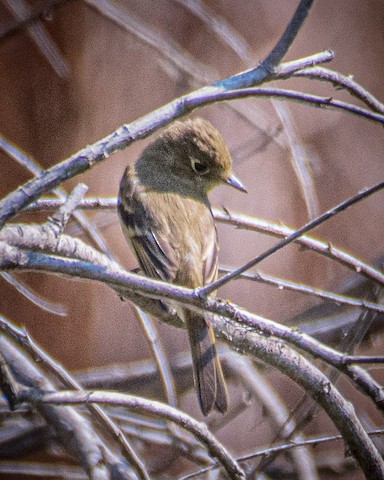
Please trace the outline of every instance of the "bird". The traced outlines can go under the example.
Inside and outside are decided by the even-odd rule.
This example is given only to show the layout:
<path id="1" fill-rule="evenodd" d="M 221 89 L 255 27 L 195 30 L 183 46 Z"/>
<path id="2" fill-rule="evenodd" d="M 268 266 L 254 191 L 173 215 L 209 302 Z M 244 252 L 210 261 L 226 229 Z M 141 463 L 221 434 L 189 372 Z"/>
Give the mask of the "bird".
<path id="1" fill-rule="evenodd" d="M 226 184 L 246 193 L 244 185 L 235 175 L 232 168 L 232 158 L 223 138 L 216 128 L 208 120 L 198 117 L 184 121 L 176 121 L 168 127 L 151 143 L 145 148 L 135 163 L 127 167 L 121 179 L 118 198 L 118 214 L 123 233 L 131 250 L 138 260 L 140 268 L 146 276 L 192 289 L 206 285 L 216 280 L 218 275 L 218 238 L 208 194 L 214 187 Z M 186 325 L 191 351 L 194 381 L 201 410 L 206 417 L 213 409 L 224 414 L 228 408 L 228 393 L 219 358 L 217 354 L 213 329 L 210 323 L 210 314 L 203 314 L 175 304 L 175 309 Z"/>

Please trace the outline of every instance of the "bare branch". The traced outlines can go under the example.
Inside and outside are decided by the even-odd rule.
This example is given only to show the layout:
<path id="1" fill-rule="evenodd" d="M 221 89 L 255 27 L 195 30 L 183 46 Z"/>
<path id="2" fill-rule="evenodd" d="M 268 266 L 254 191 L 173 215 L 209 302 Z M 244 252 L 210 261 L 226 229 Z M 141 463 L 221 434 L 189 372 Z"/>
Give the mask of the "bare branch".
<path id="1" fill-rule="evenodd" d="M 353 79 L 353 77 L 344 75 L 326 68 L 318 66 L 297 71 L 292 75 L 295 77 L 300 77 L 309 78 L 322 81 L 326 81 L 332 83 L 335 88 L 342 88 L 348 91 L 349 93 L 362 101 L 370 108 L 374 111 L 384 114 L 384 104 L 378 100 L 364 88 Z"/>
<path id="2" fill-rule="evenodd" d="M 349 103 L 338 100 L 331 97 L 327 97 L 315 95 L 284 89 L 256 87 L 231 90 L 227 90 L 219 92 L 211 90 L 209 86 L 205 88 L 203 101 L 200 97 L 195 98 L 191 96 L 180 97 L 180 100 L 188 105 L 188 113 L 192 111 L 196 108 L 220 101 L 237 99 L 251 97 L 267 98 L 269 99 L 274 98 L 282 100 L 288 100 L 320 108 L 341 110 L 367 119 L 380 124 L 384 124 L 384 114 L 376 113 Z"/>
<path id="3" fill-rule="evenodd" d="M 244 273 L 237 277 L 277 287 L 280 290 L 289 290 L 299 292 L 308 295 L 312 295 L 335 303 L 339 305 L 346 305 L 361 309 L 371 310 L 372 312 L 384 313 L 384 305 L 380 305 L 380 304 L 345 295 L 329 292 L 300 283 L 285 280 L 268 275 L 261 272 L 254 272 L 250 273 Z M 236 269 L 220 266 L 220 271 L 226 273 L 232 273 Z"/>
<path id="4" fill-rule="evenodd" d="M 85 245 L 81 248 L 81 242 L 76 240 L 76 253 L 79 257 L 81 251 L 87 252 L 86 259 L 91 258 L 93 262 L 101 261 L 99 265 L 73 259 L 48 256 L 37 252 L 19 251 L 16 247 L 4 246 L 0 241 L 0 259 L 4 259 L 3 267 L 50 272 L 55 273 L 61 272 L 73 277 L 97 280 L 108 284 L 122 295 L 130 299 L 144 309 L 161 319 L 165 319 L 175 325 L 180 326 L 180 319 L 174 315 L 166 315 L 156 302 L 149 301 L 146 296 L 156 300 L 163 299 L 171 299 L 198 311 L 207 311 L 241 323 L 266 334 L 275 336 L 296 346 L 321 359 L 344 372 L 361 388 L 370 396 L 379 409 L 384 407 L 381 403 L 381 387 L 371 377 L 368 373 L 355 366 L 346 366 L 340 353 L 324 345 L 297 329 L 291 329 L 278 323 L 250 313 L 232 304 L 210 297 L 201 297 L 193 290 L 169 284 L 132 274 L 127 273 L 115 264 Z M 219 327 L 215 331 L 221 338 L 223 333 Z M 217 319 L 212 322 L 217 325 L 221 322 Z M 232 342 L 227 339 L 228 343 L 232 346 Z M 68 243 L 68 238 L 63 245 Z"/>
<path id="5" fill-rule="evenodd" d="M 334 245 L 330 243 L 308 235 L 303 235 L 296 239 L 295 243 L 312 250 L 329 258 L 336 261 L 350 269 L 362 275 L 366 278 L 380 285 L 384 285 L 384 274 L 378 269 L 364 262 Z M 281 238 L 286 238 L 295 233 L 295 230 L 284 225 L 266 221 L 256 217 L 236 212 L 225 211 L 214 208 L 213 211 L 214 216 L 217 221 L 233 225 L 237 227 L 262 233 L 267 234 Z"/>
<path id="6" fill-rule="evenodd" d="M 67 309 L 62 305 L 55 303 L 51 302 L 44 298 L 40 295 L 32 291 L 30 287 L 25 285 L 24 283 L 17 279 L 13 276 L 6 272 L 0 272 L 2 278 L 11 285 L 21 294 L 34 304 L 40 308 L 52 314 L 60 316 L 67 316 Z"/>
<path id="7" fill-rule="evenodd" d="M 65 58 L 44 27 L 38 20 L 32 24 L 28 21 L 31 15 L 29 4 L 23 0 L 4 0 L 3 3 L 5 3 L 10 11 L 22 22 L 26 22 L 27 30 L 32 39 L 36 44 L 39 49 L 58 76 L 62 78 L 67 78 L 70 74 L 70 68 Z"/>
<path id="8" fill-rule="evenodd" d="M 180 427 L 190 432 L 204 444 L 212 456 L 218 460 L 227 473 L 229 477 L 234 480 L 245 480 L 245 474 L 236 461 L 209 431 L 205 424 L 196 420 L 184 413 L 168 405 L 156 401 L 121 393 L 97 391 L 63 391 L 55 393 L 46 393 L 41 395 L 31 394 L 25 391 L 22 395 L 23 400 L 33 403 L 40 404 L 54 404 L 58 405 L 67 404 L 82 404 L 86 405 L 94 403 L 98 403 L 128 407 L 131 411 L 158 416 L 174 422 Z"/>
<path id="9" fill-rule="evenodd" d="M 35 176 L 38 177 L 43 172 L 43 168 L 32 157 L 27 155 L 13 144 L 0 135 L 0 147 L 3 151 Z M 103 238 L 95 226 L 94 227 L 82 211 L 74 211 L 73 215 L 83 229 L 88 233 L 89 237 L 105 254 L 109 255 L 110 253 Z M 52 191 L 59 199 L 64 200 L 67 198 L 67 192 L 61 187 L 57 187 Z"/>
<path id="10" fill-rule="evenodd" d="M 243 345 L 247 340 L 253 343 L 253 347 L 263 351 L 273 360 L 276 367 L 288 369 L 293 378 L 302 386 L 308 387 L 309 391 L 322 405 L 343 435 L 365 474 L 367 479 L 380 480 L 384 474 L 384 462 L 367 434 L 362 427 L 351 405 L 344 399 L 323 374 L 297 353 L 275 342 L 269 338 L 267 344 L 263 336 L 242 332 L 246 338 L 242 335 L 236 336 L 235 343 Z M 27 392 L 23 392 L 23 399 L 34 403 L 63 404 L 75 404 L 100 403 L 127 406 L 132 410 L 162 416 L 169 420 L 175 421 L 179 426 L 186 428 L 204 443 L 214 457 L 219 458 L 221 463 L 231 478 L 238 479 L 246 478 L 235 460 L 230 457 L 222 446 L 218 444 L 205 425 L 197 422 L 191 418 L 167 405 L 126 394 L 97 391 L 77 392 L 70 391 L 41 395 L 37 399 L 36 395 L 29 396 Z"/>
<path id="11" fill-rule="evenodd" d="M 384 274 L 380 271 L 334 245 L 315 237 L 307 235 L 302 235 L 293 242 L 333 260 L 362 275 L 366 278 L 380 285 L 384 284 Z M 284 224 L 271 222 L 247 214 L 230 211 L 227 209 L 223 210 L 214 207 L 212 210 L 216 221 L 235 226 L 241 228 L 277 237 L 284 238 L 293 234 L 296 231 Z M 85 198 L 79 203 L 79 208 L 88 209 L 115 210 L 117 203 L 116 198 Z M 40 199 L 28 207 L 27 206 L 26 211 L 32 211 L 49 210 L 58 208 L 63 202 L 51 199 Z M 5 240 L 6 238 L 0 232 L 0 239 Z M 23 242 L 22 246 L 29 246 Z M 13 239 L 12 244 L 17 245 Z M 264 276 L 267 281 L 267 276 Z"/>
<path id="12" fill-rule="evenodd" d="M 60 365 L 49 357 L 32 339 L 26 332 L 11 325 L 4 317 L 0 316 L 0 328 L 10 336 L 24 348 L 30 354 L 56 376 L 66 387 L 82 390 L 81 385 Z M 90 406 L 89 410 L 106 430 L 122 447 L 127 459 L 142 480 L 149 480 L 149 476 L 143 464 L 132 448 L 125 436 L 117 426 L 100 407 L 96 406 Z"/>
<path id="13" fill-rule="evenodd" d="M 260 64 L 257 68 L 251 69 L 215 83 L 214 85 L 222 87 L 229 90 L 236 88 L 244 88 L 257 85 L 274 76 L 274 70 L 278 65 L 287 52 L 298 33 L 313 3 L 313 0 L 301 0 L 290 22 L 286 28 L 283 34 L 275 46 L 264 60 Z"/>
<path id="14" fill-rule="evenodd" d="M 265 251 L 261 254 L 241 267 L 208 285 L 198 289 L 200 295 L 207 295 L 240 275 L 290 243 L 291 243 L 305 233 L 315 228 L 326 221 L 330 218 L 365 198 L 383 189 L 384 187 L 384 181 L 369 188 L 367 188 L 359 192 L 355 195 L 337 205 L 303 226 L 287 237 L 271 248 Z"/>
<path id="15" fill-rule="evenodd" d="M 79 460 L 86 469 L 90 477 L 94 479 L 98 478 L 108 480 L 108 469 L 104 458 L 103 443 L 100 439 L 87 420 L 74 409 L 70 407 L 62 408 L 46 405 L 39 405 L 38 411 L 59 437 L 60 442 L 73 456 Z M 1 353 L 9 365 L 11 365 L 12 371 L 17 377 L 18 381 L 28 386 L 35 391 L 40 390 L 56 391 L 54 385 L 46 379 L 42 372 L 34 366 L 3 336 L 0 339 L 0 347 Z"/>

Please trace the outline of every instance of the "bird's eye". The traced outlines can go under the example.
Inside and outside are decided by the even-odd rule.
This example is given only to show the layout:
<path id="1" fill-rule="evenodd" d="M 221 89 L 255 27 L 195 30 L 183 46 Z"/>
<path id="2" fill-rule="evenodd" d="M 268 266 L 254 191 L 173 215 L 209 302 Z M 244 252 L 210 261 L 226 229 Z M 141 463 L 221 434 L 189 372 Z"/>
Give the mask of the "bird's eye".
<path id="1" fill-rule="evenodd" d="M 207 164 L 206 163 L 194 158 L 191 159 L 191 164 L 193 169 L 196 173 L 200 175 L 204 175 L 208 173 L 209 172 L 209 168 Z"/>

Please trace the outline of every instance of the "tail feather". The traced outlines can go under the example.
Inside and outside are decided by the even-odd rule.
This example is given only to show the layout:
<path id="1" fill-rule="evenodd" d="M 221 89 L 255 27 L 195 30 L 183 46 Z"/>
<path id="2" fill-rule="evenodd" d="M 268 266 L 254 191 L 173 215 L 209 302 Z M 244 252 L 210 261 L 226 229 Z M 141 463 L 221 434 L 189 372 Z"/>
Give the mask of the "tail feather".
<path id="1" fill-rule="evenodd" d="M 185 316 L 191 349 L 194 377 L 201 409 L 204 415 L 208 415 L 210 411 L 214 408 L 223 413 L 225 413 L 228 407 L 228 396 L 224 378 L 219 360 L 217 356 L 213 331 L 211 327 L 202 316 L 190 311 L 186 311 Z"/>
<path id="2" fill-rule="evenodd" d="M 224 414 L 228 409 L 228 394 L 226 384 L 223 373 L 220 361 L 218 356 L 216 354 L 216 390 L 215 409 Z"/>

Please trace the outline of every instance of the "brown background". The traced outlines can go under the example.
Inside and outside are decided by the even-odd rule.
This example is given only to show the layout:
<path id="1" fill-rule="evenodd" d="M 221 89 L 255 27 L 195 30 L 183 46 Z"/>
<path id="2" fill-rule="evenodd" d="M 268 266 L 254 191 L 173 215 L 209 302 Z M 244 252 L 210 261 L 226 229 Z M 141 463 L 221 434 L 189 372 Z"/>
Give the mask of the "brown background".
<path id="1" fill-rule="evenodd" d="M 0 130 L 5 137 L 23 149 L 45 167 L 53 165 L 84 146 L 108 134 L 120 125 L 134 120 L 197 85 L 192 82 L 152 48 L 83 2 L 70 1 L 54 9 L 50 18 L 42 22 L 67 61 L 70 70 L 67 78 L 59 78 L 24 29 L 0 39 L 0 83 L 1 99 Z M 149 349 L 128 304 L 121 302 L 115 294 L 104 286 L 30 274 L 20 277 L 46 298 L 66 305 L 70 313 L 66 318 L 53 317 L 32 304 L 1 279 L 0 312 L 19 325 L 26 325 L 33 336 L 55 357 L 70 369 L 147 358 Z M 323 211 L 361 189 L 383 179 L 383 127 L 345 113 L 321 110 L 295 104 L 286 104 L 293 118 L 297 136 L 307 150 L 312 165 L 319 209 Z M 198 113 L 212 121 L 223 134 L 234 155 L 236 172 L 248 187 L 248 196 L 223 188 L 212 194 L 212 203 L 300 227 L 308 218 L 283 132 L 267 143 L 261 131 L 243 120 L 223 104 L 209 107 Z M 381 100 L 383 91 L 384 2 L 379 1 L 344 0 L 340 1 L 322 0 L 316 2 L 286 59 L 290 60 L 329 48 L 337 52 L 331 68 L 350 75 Z M 142 1 L 119 2 L 125 11 L 135 14 L 148 29 L 156 29 L 206 66 L 206 73 L 216 80 L 247 67 L 203 22 L 175 1 Z M 268 53 L 285 27 L 298 1 L 244 1 L 240 2 L 224 1 L 206 1 L 212 10 L 226 19 L 244 38 L 249 45 L 254 65 Z M 384 195 L 379 193 L 322 226 L 316 234 L 368 261 L 383 252 L 382 226 Z M 262 264 L 262 271 L 324 288 L 334 288 L 349 272 L 335 263 L 291 246 Z M 221 290 L 220 295 L 271 319 L 284 321 L 303 308 L 318 302 L 314 299 L 238 280 Z M 95 196 L 115 196 L 124 166 L 135 159 L 146 143 L 140 142 L 110 158 L 98 167 L 76 179 L 89 184 L 89 194 Z M 224 264 L 239 265 L 276 241 L 261 235 L 219 226 L 221 248 L 220 259 Z M 96 219 L 111 249 L 129 269 L 136 265 L 123 240 L 114 212 L 98 214 Z M 0 152 L 0 194 L 5 195 L 30 177 L 26 170 Z M 236 428 L 236 451 L 247 451 L 265 442 L 257 437 L 261 412 L 256 411 L 252 426 Z M 269 101 L 250 99 L 243 103 L 261 111 L 263 129 L 270 133 L 278 129 L 279 121 Z M 301 80 L 292 80 L 283 86 L 348 99 L 347 94 L 318 83 Z M 187 345 L 184 332 L 160 325 L 165 346 L 171 356 Z M 0 26 L 10 26 L 15 20 L 4 5 L 0 5 Z M 273 381 L 280 382 L 281 376 L 273 373 Z M 246 143 L 248 154 L 241 154 L 241 149 Z"/>

